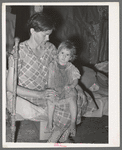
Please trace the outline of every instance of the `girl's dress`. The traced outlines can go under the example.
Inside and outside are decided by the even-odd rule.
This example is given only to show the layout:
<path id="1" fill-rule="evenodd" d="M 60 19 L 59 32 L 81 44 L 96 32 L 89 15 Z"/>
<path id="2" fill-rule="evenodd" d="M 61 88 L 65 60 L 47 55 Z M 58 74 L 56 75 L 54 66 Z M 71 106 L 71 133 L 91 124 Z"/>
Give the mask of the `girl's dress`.
<path id="1" fill-rule="evenodd" d="M 66 84 L 68 87 L 68 85 L 73 83 L 73 80 L 78 79 L 80 79 L 80 73 L 79 71 L 72 63 L 68 62 L 68 64 L 63 66 L 58 63 L 57 61 L 53 61 L 50 65 L 49 68 L 48 83 L 48 87 L 55 89 L 58 93 L 61 100 L 62 99 L 75 96 L 78 94 L 75 92 L 76 91 L 72 89 L 69 94 L 65 92 L 64 86 L 65 88 Z"/>
<path id="2" fill-rule="evenodd" d="M 49 67 L 48 82 L 48 87 L 53 89 L 57 91 L 58 91 L 59 95 L 59 99 L 60 99 L 58 103 L 60 104 L 56 105 L 54 113 L 54 124 L 60 128 L 61 129 L 65 127 L 65 125 L 69 126 L 70 124 L 70 112 L 69 105 L 70 104 L 66 103 L 66 99 L 68 99 L 73 96 L 77 96 L 77 94 L 75 90 L 73 89 L 70 93 L 70 94 L 65 93 L 64 87 L 67 85 L 72 83 L 74 81 L 72 80 L 78 79 L 80 78 L 80 74 L 79 71 L 72 63 L 68 62 L 69 63 L 65 66 L 61 66 L 57 61 L 52 61 Z"/>

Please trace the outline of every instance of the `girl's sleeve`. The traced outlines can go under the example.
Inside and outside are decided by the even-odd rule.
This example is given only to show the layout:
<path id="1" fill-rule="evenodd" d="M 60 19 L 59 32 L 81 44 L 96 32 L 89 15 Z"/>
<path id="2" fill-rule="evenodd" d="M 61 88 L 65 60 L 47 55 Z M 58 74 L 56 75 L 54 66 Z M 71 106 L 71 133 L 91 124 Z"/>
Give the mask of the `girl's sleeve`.
<path id="1" fill-rule="evenodd" d="M 73 80 L 78 79 L 80 79 L 81 76 L 79 71 L 73 64 L 72 69 L 72 74 Z"/>

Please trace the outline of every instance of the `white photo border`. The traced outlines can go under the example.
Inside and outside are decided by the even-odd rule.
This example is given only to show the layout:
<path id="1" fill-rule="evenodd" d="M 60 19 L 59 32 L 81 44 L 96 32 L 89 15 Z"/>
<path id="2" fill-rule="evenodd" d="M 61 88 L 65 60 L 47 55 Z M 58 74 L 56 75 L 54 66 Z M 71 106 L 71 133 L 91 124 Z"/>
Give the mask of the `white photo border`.
<path id="1" fill-rule="evenodd" d="M 119 32 L 119 2 L 49 2 L 43 3 L 45 2 L 33 3 L 26 3 L 28 2 L 22 3 L 14 3 L 10 2 L 12 3 L 2 3 L 2 63 L 3 61 L 2 65 L 2 138 L 3 136 L 2 141 L 3 148 L 31 148 L 50 147 L 48 148 L 55 147 L 105 147 L 119 147 L 120 145 L 120 91 L 119 87 L 120 79 L 119 74 L 120 76 L 119 67 L 120 69 L 119 63 L 120 59 L 119 57 L 120 53 Z M 96 6 L 100 5 L 104 6 L 105 5 L 109 7 L 109 140 L 108 144 L 84 144 L 80 143 L 72 144 L 66 143 L 55 145 L 57 144 L 51 143 L 12 143 L 6 142 L 6 127 L 5 118 L 6 98 L 6 48 L 6 27 L 5 29 L 6 23 L 5 25 L 6 19 L 6 6 L 9 6 L 8 5 L 12 6 L 17 5 L 21 5 L 25 6 L 30 5 L 48 5 L 59 6 L 57 5 L 68 6 L 72 5 L 74 6 L 76 5 L 81 6 L 85 5 L 86 6 L 92 5 Z"/>

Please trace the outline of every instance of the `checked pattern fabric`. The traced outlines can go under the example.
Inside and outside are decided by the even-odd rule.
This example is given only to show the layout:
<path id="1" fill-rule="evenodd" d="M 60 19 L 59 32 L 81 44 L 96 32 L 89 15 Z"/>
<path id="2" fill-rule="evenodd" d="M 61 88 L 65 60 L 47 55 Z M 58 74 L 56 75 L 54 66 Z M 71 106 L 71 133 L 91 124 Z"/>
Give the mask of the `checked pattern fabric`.
<path id="1" fill-rule="evenodd" d="M 35 55 L 29 46 L 26 41 L 20 44 L 19 57 L 20 55 L 18 62 L 18 72 L 19 76 L 18 79 L 18 83 L 20 86 L 28 88 L 28 89 L 41 90 L 45 89 L 45 88 L 47 85 L 47 81 L 48 65 L 53 57 L 54 52 L 55 48 L 51 43 L 46 43 L 44 47 L 45 51 L 44 55 L 40 58 Z M 37 105 L 39 105 L 39 101 L 40 100 L 36 99 L 24 97 L 33 103 Z"/>
<path id="2" fill-rule="evenodd" d="M 59 105 L 55 107 L 54 118 L 54 125 L 61 129 L 66 128 L 67 125 L 67 128 L 70 126 L 71 120 L 70 121 L 71 117 L 69 106 L 69 103 L 64 103 L 66 102 L 62 103 Z M 81 107 L 83 104 L 83 99 L 77 99 L 77 110 L 78 108 L 77 112 L 78 111 L 77 115 L 76 124 L 79 124 L 81 122 L 81 118 L 82 112 Z M 61 101 L 63 101 L 62 99 Z M 64 100 L 65 102 L 65 99 Z"/>

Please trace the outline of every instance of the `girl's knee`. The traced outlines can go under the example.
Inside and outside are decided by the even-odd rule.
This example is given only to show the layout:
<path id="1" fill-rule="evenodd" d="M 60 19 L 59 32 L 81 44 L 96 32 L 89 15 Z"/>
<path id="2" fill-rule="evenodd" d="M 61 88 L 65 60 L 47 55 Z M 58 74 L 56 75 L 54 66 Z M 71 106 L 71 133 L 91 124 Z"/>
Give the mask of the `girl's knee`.
<path id="1" fill-rule="evenodd" d="M 68 99 L 66 100 L 70 103 L 74 103 L 75 102 L 76 104 L 77 99 L 74 95 L 73 97 L 71 97 Z"/>

